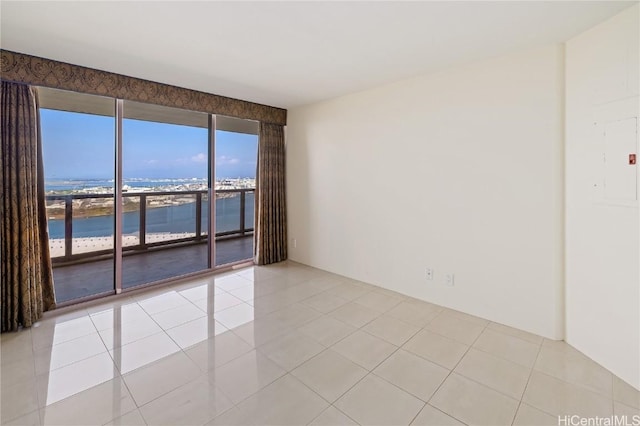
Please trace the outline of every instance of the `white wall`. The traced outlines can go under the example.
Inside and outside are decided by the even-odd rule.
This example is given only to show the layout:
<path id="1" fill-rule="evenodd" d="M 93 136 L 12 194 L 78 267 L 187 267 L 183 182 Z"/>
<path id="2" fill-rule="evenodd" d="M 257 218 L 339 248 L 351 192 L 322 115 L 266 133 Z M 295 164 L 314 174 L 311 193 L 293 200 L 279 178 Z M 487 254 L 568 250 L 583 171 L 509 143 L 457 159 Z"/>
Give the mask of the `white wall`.
<path id="1" fill-rule="evenodd" d="M 603 175 L 602 171 L 603 153 L 602 123 L 638 115 L 639 51 L 638 5 L 571 40 L 566 44 L 566 159 L 566 341 L 634 386 L 640 389 L 640 335 L 639 220 L 637 203 L 615 203 L 602 198 Z M 638 167 L 621 164 L 620 167 Z"/>
<path id="2" fill-rule="evenodd" d="M 555 339 L 563 339 L 563 168 L 564 54 L 562 46 L 554 45 L 458 67 L 289 111 L 287 140 L 289 236 L 298 243 L 289 245 L 291 259 Z M 455 273 L 455 287 L 444 286 L 444 273 Z M 435 281 L 425 280 L 425 268 L 435 269 Z"/>

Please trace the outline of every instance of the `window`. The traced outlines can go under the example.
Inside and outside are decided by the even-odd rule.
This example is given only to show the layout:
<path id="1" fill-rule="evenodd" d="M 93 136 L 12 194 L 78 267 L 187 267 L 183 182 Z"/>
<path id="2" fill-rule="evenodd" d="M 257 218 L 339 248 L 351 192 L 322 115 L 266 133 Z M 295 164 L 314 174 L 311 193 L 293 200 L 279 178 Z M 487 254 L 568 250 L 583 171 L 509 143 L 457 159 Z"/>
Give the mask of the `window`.
<path id="1" fill-rule="evenodd" d="M 58 90 L 41 88 L 40 93 L 45 173 L 50 237 L 57 302 L 62 303 L 136 287 L 249 259 L 253 257 L 253 196 L 255 185 L 258 122 L 249 121 L 129 101 L 121 101 L 121 118 L 115 113 L 117 100 Z M 116 129 L 120 119 L 122 124 L 122 137 L 118 141 Z M 215 229 L 215 237 L 210 241 L 209 228 Z"/>

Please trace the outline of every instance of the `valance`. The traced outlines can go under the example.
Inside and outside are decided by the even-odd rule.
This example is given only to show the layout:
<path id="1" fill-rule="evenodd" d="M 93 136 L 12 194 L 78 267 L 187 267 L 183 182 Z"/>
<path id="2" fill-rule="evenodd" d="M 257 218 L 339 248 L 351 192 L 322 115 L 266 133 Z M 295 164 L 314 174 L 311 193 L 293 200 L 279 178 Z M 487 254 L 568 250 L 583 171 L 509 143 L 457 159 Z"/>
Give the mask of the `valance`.
<path id="1" fill-rule="evenodd" d="M 80 66 L 10 51 L 1 50 L 1 70 L 2 80 L 40 86 L 142 102 L 203 112 L 259 121 L 265 123 L 286 125 L 287 110 L 283 109 L 169 85 Z"/>

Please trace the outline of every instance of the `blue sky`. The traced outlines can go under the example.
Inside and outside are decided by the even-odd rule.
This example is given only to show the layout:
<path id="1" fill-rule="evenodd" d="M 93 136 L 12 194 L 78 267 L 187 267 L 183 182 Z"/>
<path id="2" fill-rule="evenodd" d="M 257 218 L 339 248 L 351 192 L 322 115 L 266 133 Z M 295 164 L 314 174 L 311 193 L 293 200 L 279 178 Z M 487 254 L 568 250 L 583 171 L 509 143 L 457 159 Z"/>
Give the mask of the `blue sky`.
<path id="1" fill-rule="evenodd" d="M 45 179 L 113 179 L 114 170 L 114 118 L 101 116 L 42 109 L 41 118 Z M 207 178 L 207 129 L 126 119 L 123 123 L 123 178 Z M 220 131 L 216 132 L 216 178 L 255 177 L 257 142 L 257 136 Z"/>

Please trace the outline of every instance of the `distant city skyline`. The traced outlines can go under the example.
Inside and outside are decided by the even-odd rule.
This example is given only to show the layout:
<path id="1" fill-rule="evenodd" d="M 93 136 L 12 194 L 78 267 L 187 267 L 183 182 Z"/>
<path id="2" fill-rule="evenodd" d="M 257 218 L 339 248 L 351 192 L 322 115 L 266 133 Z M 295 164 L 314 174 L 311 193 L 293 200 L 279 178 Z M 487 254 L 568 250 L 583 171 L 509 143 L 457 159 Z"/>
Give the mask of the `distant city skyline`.
<path id="1" fill-rule="evenodd" d="M 94 115 L 42 109 L 41 118 L 45 179 L 112 179 L 114 174 L 114 118 Z M 123 178 L 160 179 L 207 178 L 208 141 L 208 129 L 136 120 L 124 119 L 123 124 Z M 257 144 L 258 136 L 222 131 L 216 131 L 216 179 L 227 178 L 255 178 Z"/>

